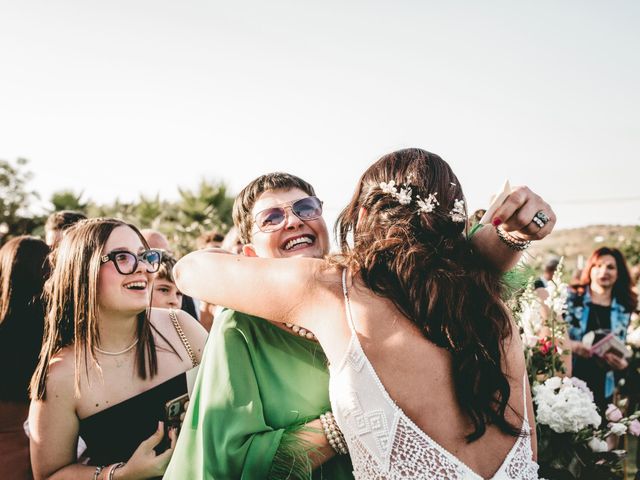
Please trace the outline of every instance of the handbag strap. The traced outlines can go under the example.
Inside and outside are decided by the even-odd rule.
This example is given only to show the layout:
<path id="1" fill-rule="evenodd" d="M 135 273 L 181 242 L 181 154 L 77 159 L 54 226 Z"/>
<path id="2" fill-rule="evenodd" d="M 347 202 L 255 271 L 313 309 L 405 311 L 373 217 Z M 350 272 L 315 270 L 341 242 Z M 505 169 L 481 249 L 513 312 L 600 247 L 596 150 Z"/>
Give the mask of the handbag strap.
<path id="1" fill-rule="evenodd" d="M 190 358 L 192 363 L 192 366 L 195 367 L 199 365 L 199 363 L 187 338 L 178 320 L 177 315 L 174 309 L 169 309 L 169 315 L 171 320 L 178 335 Z"/>

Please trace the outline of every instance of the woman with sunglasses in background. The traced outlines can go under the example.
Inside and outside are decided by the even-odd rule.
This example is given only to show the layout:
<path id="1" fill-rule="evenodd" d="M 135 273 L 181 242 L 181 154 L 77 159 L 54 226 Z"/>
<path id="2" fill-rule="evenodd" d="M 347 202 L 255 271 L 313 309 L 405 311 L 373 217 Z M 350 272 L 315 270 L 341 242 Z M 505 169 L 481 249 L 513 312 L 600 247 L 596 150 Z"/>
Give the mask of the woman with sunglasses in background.
<path id="1" fill-rule="evenodd" d="M 163 422 L 167 402 L 187 394 L 186 372 L 199 363 L 207 332 L 185 312 L 149 308 L 154 275 L 160 266 L 161 252 L 150 249 L 137 228 L 116 219 L 93 219 L 83 221 L 69 230 L 60 244 L 53 272 L 47 284 L 48 306 L 44 340 L 38 366 L 31 382 L 31 407 L 29 416 L 33 473 L 36 479 L 145 479 L 162 476 L 171 455 L 176 432 L 165 432 Z M 79 435 L 87 443 L 88 465 L 76 463 L 76 447 Z"/>

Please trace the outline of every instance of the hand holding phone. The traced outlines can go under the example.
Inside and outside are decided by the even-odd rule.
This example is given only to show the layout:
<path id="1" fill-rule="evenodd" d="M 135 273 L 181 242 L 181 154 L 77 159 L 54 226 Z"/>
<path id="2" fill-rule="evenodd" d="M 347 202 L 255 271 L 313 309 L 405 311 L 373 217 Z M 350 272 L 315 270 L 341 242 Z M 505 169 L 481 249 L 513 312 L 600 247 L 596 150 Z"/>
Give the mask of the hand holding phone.
<path id="1" fill-rule="evenodd" d="M 189 396 L 187 392 L 185 394 L 168 401 L 165 405 L 165 428 L 169 428 L 174 427 L 179 429 L 184 419 L 189 400 Z"/>

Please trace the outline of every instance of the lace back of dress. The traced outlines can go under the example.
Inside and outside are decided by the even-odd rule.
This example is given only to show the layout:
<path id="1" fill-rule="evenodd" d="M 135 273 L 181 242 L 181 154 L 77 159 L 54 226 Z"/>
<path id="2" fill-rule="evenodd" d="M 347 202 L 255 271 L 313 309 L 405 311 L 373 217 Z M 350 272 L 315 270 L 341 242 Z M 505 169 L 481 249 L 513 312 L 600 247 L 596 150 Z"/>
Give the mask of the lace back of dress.
<path id="1" fill-rule="evenodd" d="M 356 479 L 396 480 L 405 479 L 481 479 L 472 470 L 423 432 L 395 403 L 388 394 L 360 345 L 351 312 L 345 270 L 342 279 L 346 315 L 351 331 L 351 338 L 343 361 L 331 375 L 330 393 L 333 412 L 348 444 Z M 523 435 L 518 439 L 493 479 L 537 479 L 537 464 L 533 462 L 525 402 L 525 413 L 523 425 Z M 526 400 L 526 390 L 522 394 Z"/>

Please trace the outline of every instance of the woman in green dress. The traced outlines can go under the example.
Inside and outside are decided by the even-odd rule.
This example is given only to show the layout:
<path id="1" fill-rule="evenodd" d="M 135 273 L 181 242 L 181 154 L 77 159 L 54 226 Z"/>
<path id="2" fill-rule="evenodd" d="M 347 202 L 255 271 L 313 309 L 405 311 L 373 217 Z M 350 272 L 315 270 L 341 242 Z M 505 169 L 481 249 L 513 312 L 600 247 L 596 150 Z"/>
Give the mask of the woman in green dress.
<path id="1" fill-rule="evenodd" d="M 352 468 L 348 455 L 337 455 L 322 432 L 320 415 L 330 410 L 327 360 L 322 349 L 311 333 L 294 327 L 296 331 L 279 322 L 272 322 L 231 310 L 224 310 L 216 319 L 209 337 L 192 397 L 173 457 L 164 478 L 172 480 L 247 479 L 280 478 L 352 479 Z M 260 177 L 248 184 L 236 199 L 234 206 L 234 220 L 244 244 L 244 256 L 271 258 L 308 257 L 323 258 L 329 251 L 328 229 L 322 217 L 322 204 L 316 197 L 312 186 L 298 177 L 283 173 L 271 173 Z M 278 230 L 256 228 L 254 219 L 258 215 L 267 216 L 266 222 L 273 222 L 277 216 L 284 221 Z"/>

